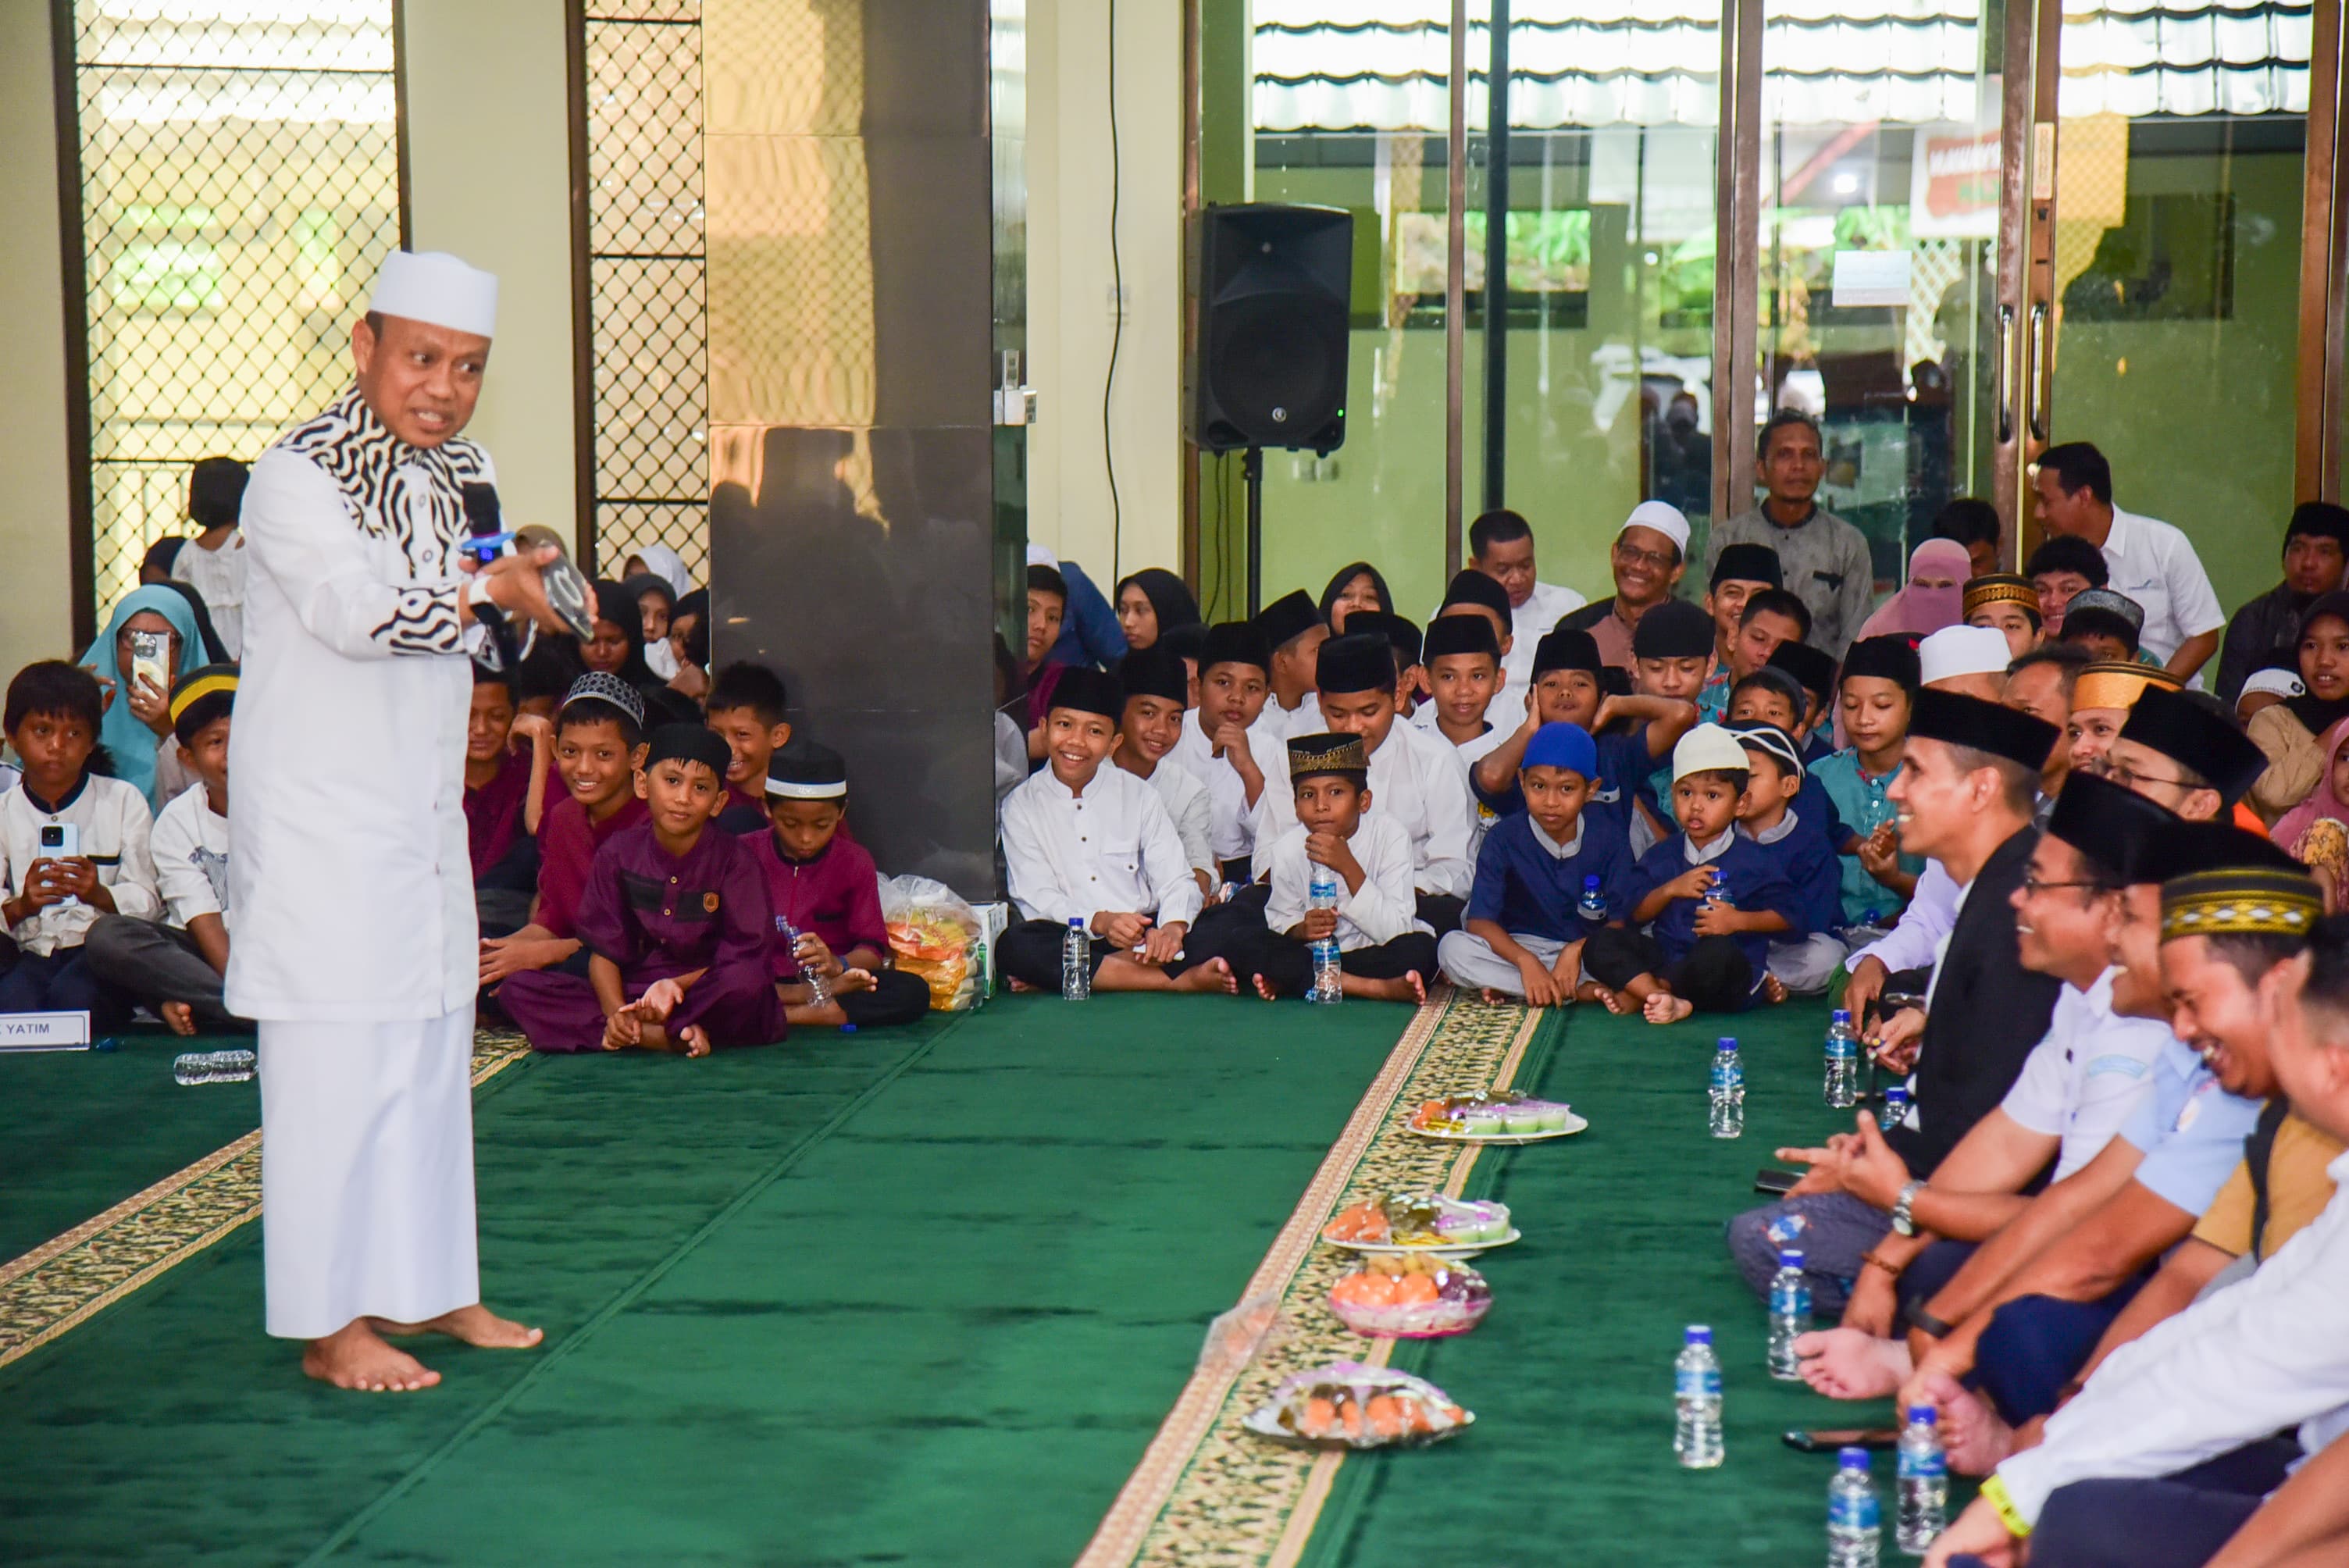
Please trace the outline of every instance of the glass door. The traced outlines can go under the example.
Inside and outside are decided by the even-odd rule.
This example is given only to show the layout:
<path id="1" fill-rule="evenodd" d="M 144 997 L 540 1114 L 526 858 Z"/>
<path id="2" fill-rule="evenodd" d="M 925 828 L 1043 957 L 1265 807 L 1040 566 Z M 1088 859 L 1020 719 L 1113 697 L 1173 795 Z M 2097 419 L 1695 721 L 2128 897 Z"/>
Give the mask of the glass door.
<path id="1" fill-rule="evenodd" d="M 1878 588 L 1898 587 L 1909 552 L 1953 498 L 1995 494 L 1995 411 L 2003 8 L 1966 0 L 1889 7 L 1869 0 L 1766 0 L 1759 159 L 1757 425 L 1777 410 L 1801 410 L 1820 423 L 1825 471 L 1814 500 L 1869 538 Z"/>
<path id="2" fill-rule="evenodd" d="M 2034 136 L 2034 183 L 2053 186 L 2053 222 L 2035 240 L 2024 392 L 2031 453 L 2052 442 L 2091 441 L 2111 461 L 2116 505 L 2172 522 L 2187 531 L 2228 611 L 2274 584 L 2282 531 L 2295 500 L 2295 359 L 2299 344 L 2303 195 L 2311 73 L 2309 14 L 2275 5 L 2200 12 L 2190 21 L 2129 5 L 2075 3 L 2057 27 L 2052 170 L 2046 167 L 2047 130 Z"/>

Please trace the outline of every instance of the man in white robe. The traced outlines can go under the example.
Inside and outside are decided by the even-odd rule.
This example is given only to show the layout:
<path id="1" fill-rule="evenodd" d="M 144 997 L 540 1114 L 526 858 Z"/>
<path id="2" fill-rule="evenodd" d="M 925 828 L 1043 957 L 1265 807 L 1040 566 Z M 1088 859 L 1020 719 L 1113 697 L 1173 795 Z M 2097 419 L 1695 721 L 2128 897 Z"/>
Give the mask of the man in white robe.
<path id="1" fill-rule="evenodd" d="M 257 1022 L 264 1129 L 264 1235 L 267 1332 L 306 1341 L 305 1372 L 341 1387 L 380 1391 L 429 1387 L 440 1377 L 382 1336 L 439 1331 L 478 1346 L 534 1346 L 541 1332 L 493 1315 L 481 1305 L 476 1264 L 470 1078 L 478 942 L 462 800 L 471 651 L 494 660 L 493 621 L 558 627 L 540 575 L 552 549 L 505 557 L 467 575 L 463 486 L 493 482 L 488 454 L 460 437 L 478 397 L 494 321 L 497 280 L 448 255 L 397 253 L 387 262 L 367 316 L 352 327 L 356 386 L 323 413 L 284 436 L 255 462 L 241 511 L 249 567 L 243 673 L 232 754 L 233 892 L 240 925 L 225 982 L 230 1008 Z"/>

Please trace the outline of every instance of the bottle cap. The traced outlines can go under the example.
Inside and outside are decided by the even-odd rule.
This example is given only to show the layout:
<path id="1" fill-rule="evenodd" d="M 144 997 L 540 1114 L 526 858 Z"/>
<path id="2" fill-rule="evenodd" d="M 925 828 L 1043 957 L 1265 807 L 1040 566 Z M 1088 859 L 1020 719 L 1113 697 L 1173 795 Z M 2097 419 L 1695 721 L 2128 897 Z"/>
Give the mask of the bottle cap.
<path id="1" fill-rule="evenodd" d="M 1712 1341 L 1712 1331 L 1709 1326 L 1702 1325 L 1692 1325 L 1687 1326 L 1684 1336 L 1686 1343 L 1692 1345 L 1710 1345 Z"/>
<path id="2" fill-rule="evenodd" d="M 1838 1468 L 1844 1470 L 1868 1471 L 1871 1468 L 1868 1449 L 1857 1447 L 1846 1447 L 1838 1451 Z"/>
<path id="3" fill-rule="evenodd" d="M 1887 1088 L 1884 1092 L 1887 1101 L 1890 1103 L 1906 1103 L 1909 1098 L 1909 1092 L 1904 1086 L 1895 1085 Z"/>
<path id="4" fill-rule="evenodd" d="M 1071 917 L 1067 923 L 1071 930 L 1082 931 L 1085 927 L 1086 922 L 1081 917 Z"/>
<path id="5" fill-rule="evenodd" d="M 1735 1037 L 1721 1037 L 1717 1044 L 1717 1049 L 1721 1051 L 1734 1051 L 1739 1047 Z"/>
<path id="6" fill-rule="evenodd" d="M 1929 1426 L 1936 1425 L 1938 1415 L 1936 1407 L 1930 1405 L 1910 1406 L 1908 1410 L 1908 1419 L 1911 1422 L 1920 1422 Z"/>
<path id="7" fill-rule="evenodd" d="M 1782 1249 L 1778 1253 L 1781 1267 L 1800 1267 L 1806 1255 L 1801 1249 Z"/>
<path id="8" fill-rule="evenodd" d="M 1837 1008 L 1832 1011 L 1832 1022 L 1840 1025 L 1847 1024 L 1851 1021 L 1848 1010 Z"/>

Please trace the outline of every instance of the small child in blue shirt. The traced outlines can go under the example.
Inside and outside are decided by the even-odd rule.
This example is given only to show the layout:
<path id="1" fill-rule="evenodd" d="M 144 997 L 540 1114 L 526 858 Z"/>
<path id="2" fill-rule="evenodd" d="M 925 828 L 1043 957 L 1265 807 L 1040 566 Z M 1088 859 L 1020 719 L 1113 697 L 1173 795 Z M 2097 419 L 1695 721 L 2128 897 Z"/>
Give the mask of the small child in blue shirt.
<path id="1" fill-rule="evenodd" d="M 1599 776 L 1598 750 L 1589 734 L 1577 724 L 1559 722 L 1542 725 L 1526 742 L 1518 785 L 1525 807 L 1497 821 L 1485 836 L 1462 929 L 1443 938 L 1438 961 L 1455 984 L 1480 990 L 1489 1002 L 1508 995 L 1540 1006 L 1601 998 L 1601 988 L 1581 977 L 1582 945 L 1591 931 L 1627 912 L 1622 894 L 1633 866 L 1627 840 L 1613 818 L 1586 808 Z M 1581 909 L 1586 889 L 1597 896 L 1595 913 Z"/>
<path id="2" fill-rule="evenodd" d="M 1676 747 L 1672 760 L 1674 811 L 1682 830 L 1648 851 L 1631 874 L 1627 892 L 1633 925 L 1652 923 L 1648 931 L 1605 927 L 1592 933 L 1584 946 L 1583 968 L 1603 989 L 1609 1010 L 1627 1013 L 1635 1003 L 1651 1024 L 1675 1023 L 1697 1009 L 1732 1013 L 1748 1007 L 1756 991 L 1781 1002 L 1785 989 L 1767 975 L 1768 943 L 1773 935 L 1805 933 L 1801 901 L 1770 854 L 1734 830 L 1736 810 L 1751 779 L 1751 761 L 1737 738 L 1718 725 L 1698 725 Z"/>
<path id="3" fill-rule="evenodd" d="M 1801 901 L 1804 929 L 1770 941 L 1767 965 L 1769 973 L 1792 994 L 1822 995 L 1847 951 L 1835 934 L 1840 912 L 1840 858 L 1829 838 L 1806 816 L 1801 797 L 1808 783 L 1795 738 L 1775 725 L 1734 721 L 1727 727 L 1746 750 L 1752 768 L 1751 780 L 1737 810 L 1738 832 L 1771 856 Z"/>
<path id="4" fill-rule="evenodd" d="M 1841 847 L 1841 927 L 1847 930 L 1889 930 L 1913 891 L 1924 860 L 1899 852 L 1895 807 L 1888 789 L 1903 767 L 1909 715 L 1920 674 L 1918 654 L 1904 637 L 1888 635 L 1855 642 L 1846 657 L 1838 685 L 1838 713 L 1848 744 L 1811 769 L 1812 779 L 1827 792 L 1852 837 Z"/>
<path id="5" fill-rule="evenodd" d="M 1526 803 L 1519 782 L 1526 747 L 1538 728 L 1559 722 L 1578 727 L 1591 737 L 1597 760 L 1586 809 L 1591 816 L 1608 820 L 1629 839 L 1640 784 L 1699 718 L 1695 704 L 1673 697 L 1608 693 L 1603 686 L 1607 672 L 1594 638 L 1587 631 L 1554 630 L 1540 638 L 1531 667 L 1526 712 L 1518 728 L 1475 763 L 1470 779 L 1480 807 L 1500 819 L 1525 812 Z"/>

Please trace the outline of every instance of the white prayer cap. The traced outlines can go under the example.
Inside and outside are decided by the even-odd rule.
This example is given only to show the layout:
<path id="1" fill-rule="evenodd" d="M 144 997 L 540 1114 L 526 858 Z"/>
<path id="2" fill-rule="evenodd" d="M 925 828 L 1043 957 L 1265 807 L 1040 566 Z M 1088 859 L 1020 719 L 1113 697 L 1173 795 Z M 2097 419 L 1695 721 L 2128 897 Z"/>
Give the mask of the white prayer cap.
<path id="1" fill-rule="evenodd" d="M 1046 566 L 1057 570 L 1060 563 L 1055 554 L 1045 545 L 1030 541 L 1026 546 L 1026 564 L 1030 566 Z"/>
<path id="2" fill-rule="evenodd" d="M 1674 782 L 1693 773 L 1713 770 L 1750 771 L 1751 765 L 1744 747 L 1729 730 L 1715 723 L 1703 723 L 1688 731 L 1675 746 L 1672 756 L 1672 776 Z"/>
<path id="3" fill-rule="evenodd" d="M 400 251 L 387 256 L 367 308 L 373 313 L 413 320 L 484 337 L 493 337 L 499 286 L 495 274 L 474 268 L 449 253 L 414 253 Z"/>
<path id="4" fill-rule="evenodd" d="M 1677 509 L 1663 501 L 1651 500 L 1640 503 L 1633 509 L 1619 530 L 1619 534 L 1633 526 L 1641 526 L 1663 534 L 1671 539 L 1684 557 L 1690 538 L 1690 526 L 1684 515 Z"/>
<path id="5" fill-rule="evenodd" d="M 2262 693 L 2272 694 L 2282 697 L 2294 697 L 2305 695 L 2305 687 L 2298 674 L 2279 667 L 2256 670 L 2245 680 L 2239 697 Z"/>
<path id="6" fill-rule="evenodd" d="M 1920 684 L 1930 686 L 1938 681 L 1971 675 L 2003 675 L 2013 656 L 2004 634 L 1995 628 L 1953 625 L 1929 634 L 1919 645 Z"/>

